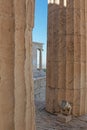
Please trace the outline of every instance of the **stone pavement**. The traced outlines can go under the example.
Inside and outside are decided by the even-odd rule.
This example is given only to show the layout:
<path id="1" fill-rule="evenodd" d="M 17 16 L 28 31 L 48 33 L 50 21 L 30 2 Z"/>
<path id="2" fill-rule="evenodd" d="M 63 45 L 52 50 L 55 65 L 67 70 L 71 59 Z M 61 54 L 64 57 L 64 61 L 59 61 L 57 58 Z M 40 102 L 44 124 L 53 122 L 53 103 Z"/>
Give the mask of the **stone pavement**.
<path id="1" fill-rule="evenodd" d="M 46 103 L 37 101 L 35 102 L 36 106 L 36 127 L 37 129 L 35 130 L 87 130 L 87 115 L 80 117 L 76 118 L 78 117 L 74 117 L 73 120 L 68 123 L 65 124 L 63 123 L 58 122 L 57 117 L 56 115 L 53 115 L 47 112 L 46 112 L 45 108 L 45 104 Z"/>

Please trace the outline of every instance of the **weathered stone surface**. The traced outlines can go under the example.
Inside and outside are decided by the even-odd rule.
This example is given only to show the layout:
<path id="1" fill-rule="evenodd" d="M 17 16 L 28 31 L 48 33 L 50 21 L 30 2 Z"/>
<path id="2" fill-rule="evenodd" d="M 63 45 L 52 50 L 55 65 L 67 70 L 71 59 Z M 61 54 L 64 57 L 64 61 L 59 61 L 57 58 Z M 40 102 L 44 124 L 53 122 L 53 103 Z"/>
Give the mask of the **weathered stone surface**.
<path id="1" fill-rule="evenodd" d="M 30 0 L 18 0 L 20 1 L 14 0 L 10 0 L 8 1 L 4 0 L 0 0 L 0 129 L 3 130 L 35 130 L 34 111 L 34 100 L 33 85 L 32 64 L 32 32 L 34 17 L 33 18 L 34 8 L 34 1 Z"/>
<path id="2" fill-rule="evenodd" d="M 67 0 L 66 6 L 64 6 L 63 0 L 60 0 L 60 4 L 55 4 L 54 0 L 53 2 L 49 3 L 48 8 L 48 32 L 47 59 L 47 96 L 46 107 L 47 111 L 52 112 L 58 112 L 59 110 L 59 106 L 58 106 L 60 101 L 65 100 L 69 102 L 72 106 L 72 114 L 77 115 L 82 115 L 87 113 L 86 99 L 87 97 L 86 87 L 87 83 L 86 61 L 87 61 L 86 57 L 86 52 L 87 32 L 86 34 L 87 29 L 86 28 L 87 24 L 86 18 L 87 20 L 87 14 L 86 16 L 87 9 L 86 4 L 86 0 Z"/>
<path id="3" fill-rule="evenodd" d="M 6 0 L 0 0 L 0 129 L 3 130 L 14 130 L 14 23 L 13 6 L 13 1 L 11 0 L 7 2 Z"/>
<path id="4" fill-rule="evenodd" d="M 87 115 L 85 115 L 78 117 L 72 117 L 72 120 L 70 122 L 66 123 L 58 121 L 58 116 L 56 115 L 51 114 L 46 111 L 45 108 L 45 103 L 43 102 L 36 102 L 36 126 L 37 130 L 45 130 L 43 129 L 50 130 L 87 130 Z"/>
<path id="5" fill-rule="evenodd" d="M 25 5 L 25 1 L 23 0 L 22 1 L 20 0 L 17 2 L 17 0 L 15 0 L 15 27 L 15 129 L 17 130 L 19 129 L 24 130 L 25 128 L 25 123 L 26 107 L 25 109 L 26 103 L 26 93 L 25 78 L 24 70 L 25 62 L 25 23 L 26 25 L 25 21 L 26 15 L 25 16 L 26 11 L 25 13 L 26 6 Z"/>
<path id="6" fill-rule="evenodd" d="M 71 115 L 67 116 L 61 115 L 63 114 L 58 114 L 57 120 L 63 123 L 66 123 L 71 121 L 72 120 L 72 116 Z"/>
<path id="7" fill-rule="evenodd" d="M 17 130 L 21 129 L 22 130 L 29 130 L 29 129 L 33 130 L 35 129 L 34 114 L 34 97 L 33 88 L 32 69 L 32 33 L 33 24 L 32 22 L 34 18 L 33 17 L 33 3 L 31 3 L 35 1 L 26 0 L 18 1 L 18 2 L 15 0 L 15 129 Z M 31 22 L 30 20 L 31 18 Z"/>
<path id="8" fill-rule="evenodd" d="M 46 77 L 44 76 L 45 77 L 40 77 L 34 78 L 34 92 L 35 100 L 38 101 L 44 101 L 45 99 L 45 95 L 46 91 L 45 93 L 46 89 Z"/>

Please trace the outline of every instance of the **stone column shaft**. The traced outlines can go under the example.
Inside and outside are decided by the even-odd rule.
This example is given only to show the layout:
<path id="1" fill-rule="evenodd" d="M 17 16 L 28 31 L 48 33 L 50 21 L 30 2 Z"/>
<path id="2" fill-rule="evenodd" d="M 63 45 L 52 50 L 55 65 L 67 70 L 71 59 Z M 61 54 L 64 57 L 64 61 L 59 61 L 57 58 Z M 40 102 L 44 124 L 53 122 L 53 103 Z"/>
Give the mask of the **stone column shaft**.
<path id="1" fill-rule="evenodd" d="M 14 4 L 15 10 L 15 129 L 18 130 L 27 130 L 25 129 L 26 121 L 25 123 L 26 109 L 26 93 L 25 76 L 25 57 L 26 59 L 25 52 L 25 34 L 26 18 L 26 1 L 24 0 L 18 0 L 20 1 L 15 0 Z"/>
<path id="2" fill-rule="evenodd" d="M 0 130 L 35 130 L 35 122 L 34 117 L 35 119 L 34 110 L 34 98 L 33 88 L 32 69 L 32 31 L 34 20 L 34 0 L 10 0 L 8 1 L 4 0 L 0 0 Z"/>
<path id="3" fill-rule="evenodd" d="M 14 130 L 14 11 L 13 9 L 14 5 L 13 0 L 9 0 L 8 2 L 5 0 L 0 0 L 0 130 Z"/>
<path id="4" fill-rule="evenodd" d="M 40 50 L 40 54 L 39 61 L 40 59 L 39 64 L 39 69 L 42 70 L 42 50 Z"/>
<path id="5" fill-rule="evenodd" d="M 72 106 L 72 114 L 75 115 L 81 115 L 87 113 L 86 104 L 86 87 L 86 25 L 86 21 L 85 20 L 87 16 L 86 17 L 85 8 L 85 0 L 77 0 L 79 1 L 73 0 L 67 0 L 66 7 L 64 5 L 63 0 L 61 0 L 59 5 L 57 4 L 49 4 L 48 8 L 48 45 L 47 64 L 47 108 L 46 106 L 47 111 L 52 112 L 59 112 L 59 103 L 63 100 L 65 100 L 69 102 Z"/>
<path id="6" fill-rule="evenodd" d="M 87 1 L 85 0 L 85 21 L 86 25 L 85 23 L 86 27 L 86 89 L 87 87 Z M 85 102 L 86 106 L 86 110 L 84 111 L 87 111 L 87 102 L 86 104 L 87 98 L 87 88 L 86 91 L 86 101 Z"/>
<path id="7" fill-rule="evenodd" d="M 15 129 L 18 130 L 35 130 L 34 111 L 34 100 L 33 96 L 34 96 L 33 90 L 33 86 L 32 69 L 32 53 L 31 55 L 32 47 L 32 37 L 33 19 L 32 15 L 33 11 L 33 1 L 29 0 L 18 0 L 20 1 L 15 0 Z"/>
<path id="8" fill-rule="evenodd" d="M 25 51 L 26 49 L 25 53 L 26 57 L 25 62 L 25 76 L 26 92 L 26 120 L 25 118 L 26 122 L 26 130 L 35 130 L 35 116 L 34 109 L 35 111 L 34 106 L 34 95 L 33 84 L 33 80 L 32 65 L 32 34 L 33 22 L 34 24 L 33 20 L 32 21 L 31 23 L 31 19 L 33 19 L 34 19 L 33 15 L 31 15 L 30 16 L 30 11 L 31 13 L 32 14 L 34 9 L 32 5 L 33 5 L 34 0 L 32 1 L 26 0 L 26 22 L 25 37 Z"/>

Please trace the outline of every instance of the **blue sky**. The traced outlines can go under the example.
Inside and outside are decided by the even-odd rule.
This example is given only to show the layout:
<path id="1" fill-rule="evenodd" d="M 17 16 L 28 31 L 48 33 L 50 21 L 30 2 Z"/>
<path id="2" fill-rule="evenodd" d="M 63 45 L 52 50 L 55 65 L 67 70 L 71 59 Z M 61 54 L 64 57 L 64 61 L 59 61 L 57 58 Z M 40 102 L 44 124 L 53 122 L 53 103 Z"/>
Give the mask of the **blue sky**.
<path id="1" fill-rule="evenodd" d="M 43 58 L 43 65 L 45 68 L 46 64 L 46 52 L 47 38 L 47 0 L 35 0 L 35 18 L 34 22 L 33 37 L 33 41 L 36 42 L 44 43 L 43 49 L 44 47 Z"/>

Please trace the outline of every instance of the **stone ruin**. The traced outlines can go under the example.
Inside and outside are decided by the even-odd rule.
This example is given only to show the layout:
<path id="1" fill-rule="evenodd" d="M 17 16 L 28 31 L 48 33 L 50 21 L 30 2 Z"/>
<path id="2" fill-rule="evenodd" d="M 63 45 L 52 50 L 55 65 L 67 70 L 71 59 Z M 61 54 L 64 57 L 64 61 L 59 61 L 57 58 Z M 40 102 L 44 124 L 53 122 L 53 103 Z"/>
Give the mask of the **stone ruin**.
<path id="1" fill-rule="evenodd" d="M 0 0 L 0 130 L 35 130 L 35 126 L 34 105 L 34 95 L 33 88 L 32 69 L 32 60 L 31 56 L 32 48 L 32 31 L 34 20 L 34 0 Z"/>
<path id="2" fill-rule="evenodd" d="M 33 77 L 35 78 L 42 77 L 46 77 L 46 74 L 43 70 L 43 65 L 42 67 L 43 63 L 43 57 L 42 52 L 44 51 L 43 48 L 43 43 L 41 43 L 33 42 L 32 45 L 33 43 L 32 47 L 33 45 L 32 50 L 33 54 L 32 52 L 33 58 L 32 57 L 33 62 Z"/>
<path id="3" fill-rule="evenodd" d="M 68 102 L 72 105 L 72 115 L 78 116 L 80 115 L 87 114 L 87 102 L 86 104 L 87 98 L 87 0 L 49 0 L 48 9 L 48 29 L 47 50 L 47 75 L 46 82 L 47 80 L 46 91 L 46 110 L 49 112 L 53 113 L 57 113 L 59 112 L 59 108 L 58 104 L 63 100 L 67 101 Z"/>
<path id="4" fill-rule="evenodd" d="M 33 42 L 32 45 L 33 43 L 32 47 L 33 45 L 32 50 L 33 54 L 32 52 L 33 58 L 32 57 L 33 62 L 33 73 L 34 87 L 34 93 L 35 101 L 45 101 L 45 97 L 46 85 L 46 72 L 44 72 L 43 68 L 42 64 L 43 66 L 43 57 L 42 52 L 44 51 L 43 48 L 43 43 L 41 43 Z"/>
<path id="5" fill-rule="evenodd" d="M 47 76 L 46 81 L 47 79 L 46 106 L 46 110 L 52 113 L 60 111 L 58 105 L 60 101 L 65 100 L 72 104 L 72 114 L 77 116 L 82 115 L 87 113 L 87 102 L 86 104 L 87 96 L 87 52 L 87 0 L 53 0 L 49 0 L 48 11 L 48 28 L 47 63 Z M 33 82 L 32 75 L 32 60 L 31 56 L 32 50 L 32 31 L 34 19 L 34 11 L 35 5 L 34 7 L 35 1 L 33 0 L 0 0 L 0 130 L 35 130 L 34 102 Z M 67 3 L 65 5 L 64 1 Z"/>

